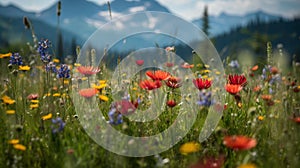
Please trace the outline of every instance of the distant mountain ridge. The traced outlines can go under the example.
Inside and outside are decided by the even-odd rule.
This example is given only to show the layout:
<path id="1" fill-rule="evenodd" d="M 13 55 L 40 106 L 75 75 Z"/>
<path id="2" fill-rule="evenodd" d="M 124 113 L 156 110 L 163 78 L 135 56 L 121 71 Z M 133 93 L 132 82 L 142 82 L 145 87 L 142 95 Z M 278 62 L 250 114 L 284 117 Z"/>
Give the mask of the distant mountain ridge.
<path id="1" fill-rule="evenodd" d="M 107 4 L 100 5 L 84 0 L 62 0 L 62 10 L 60 18 L 60 27 L 80 36 L 82 39 L 86 39 L 98 28 L 110 20 Z M 210 30 L 211 36 L 222 34 L 237 26 L 244 25 L 250 21 L 258 18 L 263 21 L 269 21 L 278 19 L 281 17 L 266 13 L 262 11 L 257 11 L 241 16 L 230 15 L 222 12 L 219 16 L 209 16 L 210 26 Z M 168 8 L 162 5 L 155 0 L 116 0 L 111 2 L 112 17 L 115 18 L 127 14 L 143 11 L 158 11 L 171 13 Z M 57 26 L 57 18 L 56 14 L 57 6 L 55 4 L 43 11 L 38 13 L 26 12 L 13 5 L 3 6 L 0 5 L 0 16 L 15 17 L 21 17 L 25 16 L 42 21 L 53 26 Z M 202 18 L 191 21 L 200 28 L 202 27 Z M 203 15 L 199 12 L 199 16 Z"/>

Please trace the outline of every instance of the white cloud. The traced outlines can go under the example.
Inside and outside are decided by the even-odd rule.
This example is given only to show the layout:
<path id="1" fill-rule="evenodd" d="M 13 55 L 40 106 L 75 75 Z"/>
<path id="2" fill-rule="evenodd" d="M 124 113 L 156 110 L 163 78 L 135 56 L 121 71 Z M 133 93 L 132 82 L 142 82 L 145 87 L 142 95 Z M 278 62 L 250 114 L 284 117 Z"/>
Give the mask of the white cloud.
<path id="1" fill-rule="evenodd" d="M 145 9 L 145 7 L 143 6 L 136 6 L 138 7 L 133 7 L 129 9 L 129 12 L 133 13 L 138 12 L 144 11 Z"/>

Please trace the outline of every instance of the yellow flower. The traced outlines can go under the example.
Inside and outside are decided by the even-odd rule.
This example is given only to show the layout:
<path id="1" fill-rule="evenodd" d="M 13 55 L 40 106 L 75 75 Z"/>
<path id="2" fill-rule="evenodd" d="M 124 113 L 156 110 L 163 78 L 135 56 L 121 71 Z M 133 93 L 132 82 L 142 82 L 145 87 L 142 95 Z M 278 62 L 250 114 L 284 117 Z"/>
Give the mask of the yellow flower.
<path id="1" fill-rule="evenodd" d="M 104 101 L 108 101 L 109 99 L 107 96 L 103 95 L 99 95 L 99 99 L 100 99 Z"/>
<path id="2" fill-rule="evenodd" d="M 51 93 L 47 93 L 43 96 L 45 97 L 49 96 L 47 97 L 51 96 Z"/>
<path id="3" fill-rule="evenodd" d="M 34 109 L 39 107 L 39 105 L 37 104 L 30 104 L 30 109 Z"/>
<path id="4" fill-rule="evenodd" d="M 218 71 L 215 72 L 216 75 L 220 75 L 222 73 Z"/>
<path id="5" fill-rule="evenodd" d="M 132 88 L 132 90 L 137 91 L 138 89 L 139 88 L 136 87 Z"/>
<path id="6" fill-rule="evenodd" d="M 59 93 L 55 93 L 51 96 L 56 97 L 58 97 L 62 95 Z"/>
<path id="7" fill-rule="evenodd" d="M 107 84 L 94 85 L 93 83 L 92 88 L 98 89 L 96 90 L 99 90 L 107 86 Z"/>
<path id="8" fill-rule="evenodd" d="M 256 168 L 256 165 L 251 163 L 246 163 L 248 164 L 243 164 L 237 167 L 240 168 Z"/>
<path id="9" fill-rule="evenodd" d="M 202 70 L 201 73 L 210 73 L 211 71 L 207 69 L 206 70 Z"/>
<path id="10" fill-rule="evenodd" d="M 12 139 L 7 142 L 10 144 L 18 144 L 19 143 L 19 139 Z"/>
<path id="11" fill-rule="evenodd" d="M 59 59 L 53 59 L 54 64 L 55 63 L 59 63 L 60 62 Z"/>
<path id="12" fill-rule="evenodd" d="M 30 67 L 26 65 L 27 66 L 19 66 L 19 70 L 22 71 L 29 71 L 30 69 Z"/>
<path id="13" fill-rule="evenodd" d="M 7 109 L 6 114 L 15 114 L 15 110 L 8 110 Z"/>
<path id="14" fill-rule="evenodd" d="M 15 103 L 15 100 L 12 99 L 8 96 L 4 95 L 1 99 L 2 99 L 3 103 L 8 104 L 10 105 Z"/>
<path id="15" fill-rule="evenodd" d="M 82 77 L 81 80 L 84 81 L 88 79 L 87 77 Z"/>
<path id="16" fill-rule="evenodd" d="M 209 68 L 210 66 L 206 64 L 204 66 L 205 68 Z"/>
<path id="17" fill-rule="evenodd" d="M 196 152 L 200 150 L 200 144 L 196 142 L 190 142 L 183 144 L 180 148 L 180 150 L 179 148 L 181 154 L 186 155 L 190 153 L 192 153 Z"/>
<path id="18" fill-rule="evenodd" d="M 39 100 L 32 100 L 29 102 L 34 103 L 39 103 Z"/>
<path id="19" fill-rule="evenodd" d="M 50 113 L 47 115 L 42 116 L 42 120 L 47 120 L 52 118 L 52 113 Z"/>
<path id="20" fill-rule="evenodd" d="M 25 151 L 26 149 L 26 147 L 24 145 L 20 144 L 15 144 L 13 147 L 18 150 Z"/>
<path id="21" fill-rule="evenodd" d="M 104 84 L 108 81 L 104 80 L 99 80 L 99 82 L 100 86 L 102 84 Z"/>
<path id="22" fill-rule="evenodd" d="M 74 66 L 76 67 L 80 67 L 82 65 L 79 63 L 75 63 Z"/>
<path id="23" fill-rule="evenodd" d="M 0 60 L 2 58 L 11 57 L 12 53 L 7 53 L 3 54 L 0 54 Z"/>
<path id="24" fill-rule="evenodd" d="M 64 80 L 63 83 L 67 85 L 68 83 L 69 85 L 69 80 Z"/>
<path id="25" fill-rule="evenodd" d="M 264 117 L 262 116 L 258 116 L 258 120 L 262 121 L 263 119 L 264 121 Z"/>

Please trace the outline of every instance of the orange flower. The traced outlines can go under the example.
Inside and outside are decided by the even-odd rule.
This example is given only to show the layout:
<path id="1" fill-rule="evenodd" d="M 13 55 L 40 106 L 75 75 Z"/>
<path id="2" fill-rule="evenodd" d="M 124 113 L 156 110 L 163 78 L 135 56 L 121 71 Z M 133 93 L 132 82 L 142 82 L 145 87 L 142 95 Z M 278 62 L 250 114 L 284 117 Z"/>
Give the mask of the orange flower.
<path id="1" fill-rule="evenodd" d="M 162 84 L 161 83 L 159 80 L 154 81 L 150 80 L 143 80 L 145 81 L 141 81 L 140 84 L 139 84 L 142 89 L 149 90 L 157 89 L 157 88 L 161 87 Z"/>
<path id="2" fill-rule="evenodd" d="M 261 98 L 266 101 L 270 101 L 272 99 L 272 95 L 271 95 L 265 94 L 267 95 L 261 95 Z"/>
<path id="3" fill-rule="evenodd" d="M 234 85 L 238 85 L 245 86 L 247 84 L 247 80 L 245 76 L 244 75 L 240 75 L 234 74 L 236 75 L 229 75 L 228 79 L 228 83 Z"/>
<path id="4" fill-rule="evenodd" d="M 170 76 L 171 75 L 167 72 L 160 70 L 156 70 L 158 71 L 148 71 L 147 70 L 146 75 L 152 79 L 153 80 L 158 80 L 162 81 L 160 80 L 165 80 L 169 78 Z"/>
<path id="5" fill-rule="evenodd" d="M 196 78 L 198 79 L 194 79 L 193 82 L 196 88 L 198 88 L 200 90 L 207 89 L 211 86 L 212 82 L 212 81 L 208 79 Z"/>
<path id="6" fill-rule="evenodd" d="M 223 144 L 226 146 L 235 150 L 247 150 L 252 148 L 256 146 L 257 144 L 257 143 L 256 139 L 255 139 L 240 135 L 235 135 L 231 136 L 225 136 L 223 140 Z"/>
<path id="7" fill-rule="evenodd" d="M 272 68 L 270 70 L 272 74 L 277 74 L 279 72 L 278 68 L 274 67 L 270 67 Z"/>
<path id="8" fill-rule="evenodd" d="M 93 88 L 86 88 L 88 89 L 83 89 L 79 91 L 79 94 L 84 97 L 86 98 L 90 98 L 97 94 L 99 91 L 97 89 Z"/>
<path id="9" fill-rule="evenodd" d="M 259 92 L 261 89 L 261 87 L 259 86 L 257 86 L 253 88 L 254 93 L 255 92 Z"/>
<path id="10" fill-rule="evenodd" d="M 242 86 L 240 85 L 227 84 L 225 87 L 226 91 L 231 94 L 234 95 L 236 95 L 238 92 L 242 90 Z"/>
<path id="11" fill-rule="evenodd" d="M 100 70 L 101 69 L 91 66 L 81 66 L 77 67 L 77 70 L 82 74 L 86 76 L 90 76 L 99 72 Z"/>
<path id="12" fill-rule="evenodd" d="M 300 117 L 294 117 L 292 120 L 297 123 L 300 124 Z"/>
<path id="13" fill-rule="evenodd" d="M 167 78 L 169 79 L 165 82 L 168 87 L 175 89 L 175 88 L 179 88 L 181 85 L 181 79 L 180 79 L 176 77 L 171 76 L 173 77 Z"/>
<path id="14" fill-rule="evenodd" d="M 252 67 L 251 70 L 251 71 L 255 71 L 258 70 L 259 66 L 257 65 L 256 65 Z"/>

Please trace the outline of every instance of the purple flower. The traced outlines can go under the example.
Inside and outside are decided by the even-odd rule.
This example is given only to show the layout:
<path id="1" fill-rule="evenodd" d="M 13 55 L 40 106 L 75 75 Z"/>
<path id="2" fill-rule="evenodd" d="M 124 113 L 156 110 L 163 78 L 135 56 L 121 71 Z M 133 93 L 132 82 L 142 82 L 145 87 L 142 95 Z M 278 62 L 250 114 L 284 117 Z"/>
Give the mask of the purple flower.
<path id="1" fill-rule="evenodd" d="M 59 116 L 58 118 L 54 119 L 52 119 L 52 124 L 51 129 L 52 127 L 52 132 L 53 134 L 63 131 L 63 130 L 65 126 L 65 124 Z"/>
<path id="2" fill-rule="evenodd" d="M 42 62 L 47 63 L 51 61 L 51 57 L 53 57 L 48 53 L 48 49 L 51 47 L 51 43 L 47 38 L 46 40 L 42 40 L 38 42 L 38 50 L 37 50 L 40 54 Z"/>
<path id="3" fill-rule="evenodd" d="M 22 58 L 23 57 L 18 54 L 20 53 L 13 53 L 10 58 L 9 64 L 10 63 L 12 65 L 23 65 Z"/>
<path id="4" fill-rule="evenodd" d="M 46 72 L 53 71 L 51 72 L 56 73 L 57 72 L 56 65 L 54 62 L 50 62 L 46 64 L 45 67 Z"/>
<path id="5" fill-rule="evenodd" d="M 112 107 L 108 113 L 109 119 L 109 123 L 115 125 L 117 125 L 123 123 L 122 114 L 118 112 L 117 111 L 115 107 Z"/>
<path id="6" fill-rule="evenodd" d="M 212 99 L 212 94 L 209 90 L 208 92 L 206 91 L 200 91 L 199 96 L 200 98 L 198 102 L 197 100 L 197 104 L 201 106 L 205 106 L 208 107 L 214 104 L 214 101 Z"/>
<path id="7" fill-rule="evenodd" d="M 61 64 L 61 65 L 57 72 L 57 77 L 60 78 L 70 78 L 70 71 L 69 66 L 65 64 Z"/>

